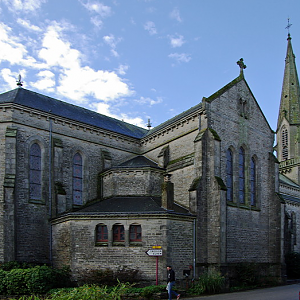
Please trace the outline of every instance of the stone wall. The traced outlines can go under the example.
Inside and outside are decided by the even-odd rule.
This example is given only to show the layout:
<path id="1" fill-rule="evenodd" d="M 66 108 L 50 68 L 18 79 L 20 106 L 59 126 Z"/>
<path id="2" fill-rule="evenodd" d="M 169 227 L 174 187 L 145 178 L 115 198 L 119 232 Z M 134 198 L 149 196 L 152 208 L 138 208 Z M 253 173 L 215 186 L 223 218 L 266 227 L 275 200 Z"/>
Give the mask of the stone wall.
<path id="1" fill-rule="evenodd" d="M 163 255 L 158 258 L 159 262 L 159 266 L 158 273 L 160 282 L 164 281 L 166 273 L 165 269 L 167 264 L 172 264 L 174 268 L 179 274 L 193 262 L 193 219 L 185 217 L 175 217 L 164 215 L 130 216 L 98 217 L 94 216 L 90 218 L 80 217 L 75 219 L 71 216 L 55 220 L 53 227 L 53 255 L 55 266 L 71 265 L 72 273 L 76 281 L 84 276 L 88 271 L 108 268 L 116 270 L 120 267 L 126 266 L 127 268 L 139 270 L 139 275 L 145 280 L 155 280 L 156 276 L 156 258 L 148 255 L 145 253 L 154 246 L 158 245 L 162 247 Z M 107 225 L 109 234 L 109 242 L 105 245 L 98 245 L 95 242 L 95 228 L 98 223 Z M 124 225 L 126 238 L 124 246 L 116 245 L 112 242 L 112 229 L 114 224 L 119 224 Z M 131 224 L 137 224 L 141 225 L 142 231 L 142 244 L 130 244 L 128 238 L 129 236 L 128 231 Z"/>
<path id="2" fill-rule="evenodd" d="M 83 204 L 95 199 L 99 196 L 98 175 L 104 168 L 103 152 L 108 153 L 111 159 L 111 165 L 116 165 L 138 152 L 139 143 L 136 139 L 105 131 L 69 120 L 56 117 L 46 113 L 12 104 L 0 109 L 1 126 L 0 131 L 1 135 L 0 148 L 2 154 L 0 158 L 0 176 L 2 195 L 4 195 L 4 178 L 11 180 L 9 176 L 15 174 L 15 186 L 8 186 L 5 195 L 11 197 L 6 199 L 2 196 L 0 203 L 3 207 L 4 214 L 0 215 L 0 261 L 15 260 L 48 263 L 50 259 L 50 250 L 51 244 L 49 238 L 51 229 L 48 220 L 64 210 L 70 210 L 73 206 L 72 194 L 73 190 L 72 176 L 73 172 L 73 157 L 78 151 L 83 159 Z M 32 143 L 38 143 L 41 149 L 42 160 L 42 198 L 38 201 L 29 201 L 29 151 Z M 63 197 L 56 197 L 55 185 L 58 182 L 64 191 Z M 16 133 L 14 137 L 7 135 L 7 128 Z M 6 226 L 6 234 L 4 227 L 5 222 L 11 226 Z M 50 138 L 52 142 L 52 147 L 50 152 Z M 58 205 L 58 201 L 63 202 Z"/>

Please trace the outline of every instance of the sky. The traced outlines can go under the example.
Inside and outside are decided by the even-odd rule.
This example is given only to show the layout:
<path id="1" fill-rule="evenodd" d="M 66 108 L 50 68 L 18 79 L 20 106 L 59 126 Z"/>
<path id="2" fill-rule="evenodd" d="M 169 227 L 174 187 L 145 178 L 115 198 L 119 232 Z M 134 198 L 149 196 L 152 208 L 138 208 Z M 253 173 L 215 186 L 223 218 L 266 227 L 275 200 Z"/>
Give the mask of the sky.
<path id="1" fill-rule="evenodd" d="M 269 123 L 272 129 L 276 130 L 287 44 L 288 20 L 293 25 L 289 28 L 297 64 L 300 69 L 300 23 L 299 18 L 300 0 L 98 0 L 0 0 L 0 93 L 16 88 L 16 82 L 20 73 L 24 88 L 98 112 L 145 128 L 149 118 L 152 128 L 199 103 L 203 97 L 208 97 L 238 76 L 240 71 L 236 62 L 242 57 L 247 67 L 244 71 L 245 78 Z"/>

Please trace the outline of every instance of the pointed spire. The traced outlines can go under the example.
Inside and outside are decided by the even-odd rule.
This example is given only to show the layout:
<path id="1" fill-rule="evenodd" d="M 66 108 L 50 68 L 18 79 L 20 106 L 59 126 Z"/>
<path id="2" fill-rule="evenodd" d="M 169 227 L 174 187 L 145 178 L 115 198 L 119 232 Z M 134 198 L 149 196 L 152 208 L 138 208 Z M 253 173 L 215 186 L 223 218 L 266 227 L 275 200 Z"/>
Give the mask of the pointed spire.
<path id="1" fill-rule="evenodd" d="M 277 127 L 279 127 L 284 116 L 290 124 L 300 124 L 300 89 L 298 76 L 296 66 L 295 60 L 295 56 L 293 52 L 290 33 L 288 34 L 287 42 L 288 40 L 287 51 L 285 61 L 284 80 L 283 78 L 282 92 L 281 97 L 279 114 Z"/>

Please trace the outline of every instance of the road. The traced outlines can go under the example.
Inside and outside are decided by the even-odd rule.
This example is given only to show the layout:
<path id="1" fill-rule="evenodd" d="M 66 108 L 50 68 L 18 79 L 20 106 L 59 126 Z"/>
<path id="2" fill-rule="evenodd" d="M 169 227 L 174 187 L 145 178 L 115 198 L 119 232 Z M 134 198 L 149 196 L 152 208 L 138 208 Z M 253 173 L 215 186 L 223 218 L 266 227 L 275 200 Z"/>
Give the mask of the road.
<path id="1" fill-rule="evenodd" d="M 292 285 L 288 285 L 276 287 L 262 289 L 252 290 L 241 292 L 229 293 L 209 296 L 189 298 L 180 298 L 186 300 L 300 300 L 299 291 L 300 293 L 300 284 L 294 284 Z"/>

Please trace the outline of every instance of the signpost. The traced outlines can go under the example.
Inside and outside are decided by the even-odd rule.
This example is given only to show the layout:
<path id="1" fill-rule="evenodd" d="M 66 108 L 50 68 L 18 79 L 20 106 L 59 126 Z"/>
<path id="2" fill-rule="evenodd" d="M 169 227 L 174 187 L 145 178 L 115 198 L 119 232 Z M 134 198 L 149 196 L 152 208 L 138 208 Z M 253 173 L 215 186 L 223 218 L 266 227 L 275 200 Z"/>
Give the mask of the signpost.
<path id="1" fill-rule="evenodd" d="M 157 246 L 153 246 L 151 250 L 150 248 L 149 250 L 145 252 L 148 256 L 152 256 L 156 257 L 156 285 L 158 285 L 158 257 L 161 256 L 162 256 L 162 251 L 161 246 L 155 245 Z"/>

